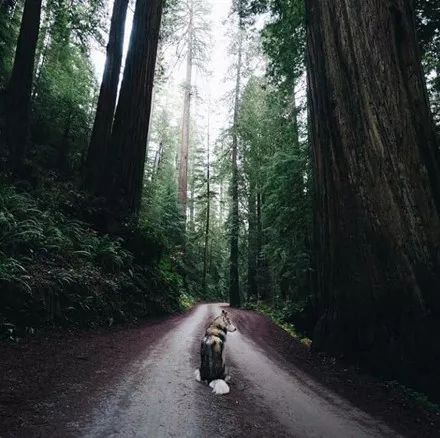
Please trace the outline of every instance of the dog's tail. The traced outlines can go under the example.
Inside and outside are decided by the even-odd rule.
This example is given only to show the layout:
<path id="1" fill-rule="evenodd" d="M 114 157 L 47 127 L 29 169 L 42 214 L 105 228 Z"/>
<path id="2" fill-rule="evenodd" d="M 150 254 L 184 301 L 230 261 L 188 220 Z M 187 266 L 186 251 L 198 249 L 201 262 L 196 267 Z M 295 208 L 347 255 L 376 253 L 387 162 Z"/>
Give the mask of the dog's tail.
<path id="1" fill-rule="evenodd" d="M 218 395 L 228 394 L 230 392 L 230 388 L 226 381 L 221 379 L 219 379 L 211 381 L 209 385 L 213 390 L 212 392 Z"/>
<path id="2" fill-rule="evenodd" d="M 225 380 L 221 379 L 218 379 L 211 381 L 209 385 L 213 390 L 212 392 L 217 395 L 221 395 L 230 393 L 230 388 L 227 383 L 230 379 L 230 375 L 226 376 Z M 200 370 L 198 367 L 194 372 L 194 374 L 196 381 L 201 382 L 201 375 Z"/>

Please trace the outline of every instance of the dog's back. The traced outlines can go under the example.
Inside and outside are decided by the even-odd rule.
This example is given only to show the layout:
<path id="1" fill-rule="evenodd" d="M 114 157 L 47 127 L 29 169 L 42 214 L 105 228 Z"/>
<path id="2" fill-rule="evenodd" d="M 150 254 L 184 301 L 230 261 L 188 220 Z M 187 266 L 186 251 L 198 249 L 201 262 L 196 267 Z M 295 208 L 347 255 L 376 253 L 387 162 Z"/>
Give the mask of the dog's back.
<path id="1" fill-rule="evenodd" d="M 205 335 L 201 343 L 201 364 L 200 369 L 196 370 L 196 379 L 200 381 L 205 381 L 210 384 L 216 394 L 224 394 L 229 392 L 229 387 L 225 382 L 228 378 L 226 371 L 223 353 L 226 339 L 227 332 L 237 330 L 231 322 L 224 309 L 221 315 L 213 320 L 206 330 Z"/>
<path id="2" fill-rule="evenodd" d="M 213 380 L 225 378 L 225 366 L 223 356 L 224 344 L 226 337 L 226 330 L 216 323 L 217 319 L 216 318 L 207 329 L 204 337 L 201 343 L 201 361 L 200 374 L 201 380 L 205 380 L 209 383 Z"/>

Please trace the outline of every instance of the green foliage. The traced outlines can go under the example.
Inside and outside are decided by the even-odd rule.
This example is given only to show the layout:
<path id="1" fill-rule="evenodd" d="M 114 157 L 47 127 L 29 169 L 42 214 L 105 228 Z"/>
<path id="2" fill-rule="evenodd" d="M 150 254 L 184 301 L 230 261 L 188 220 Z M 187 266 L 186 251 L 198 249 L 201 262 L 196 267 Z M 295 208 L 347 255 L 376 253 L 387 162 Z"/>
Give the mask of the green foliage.
<path id="1" fill-rule="evenodd" d="M 280 87 L 285 87 L 288 94 L 293 93 L 293 86 L 304 70 L 305 62 L 305 13 L 303 0 L 279 0 L 270 3 L 271 9 L 272 20 L 267 24 L 262 33 L 264 50 L 269 58 L 269 74 L 273 81 Z"/>
<path id="2" fill-rule="evenodd" d="M 48 0 L 46 6 L 45 12 L 47 19 L 51 22 L 50 29 L 52 34 L 58 36 L 63 35 L 65 41 L 69 40 L 78 47 L 85 53 L 89 52 L 91 44 L 94 41 L 101 45 L 105 44 L 104 32 L 106 29 L 106 22 L 108 17 L 106 15 L 106 0 L 72 0 L 68 2 L 61 0 Z"/>
<path id="3" fill-rule="evenodd" d="M 21 19 L 22 6 L 21 2 L 10 1 L 3 2 L 0 8 L 0 89 L 5 88 L 12 69 L 15 52 L 15 44 L 18 38 Z"/>
<path id="4" fill-rule="evenodd" d="M 416 405 L 423 408 L 435 413 L 440 413 L 440 406 L 430 401 L 428 397 L 424 394 L 416 391 L 413 389 L 401 384 L 396 381 L 390 381 L 386 383 L 387 387 L 402 394 L 410 401 Z"/>
<path id="5" fill-rule="evenodd" d="M 143 209 L 141 215 L 141 222 L 147 224 L 157 236 L 161 236 L 164 242 L 164 246 L 172 252 L 181 250 L 183 242 L 183 232 L 184 226 L 177 202 L 177 186 L 175 176 L 175 157 L 179 136 L 177 127 L 170 125 L 170 114 L 164 108 L 157 111 L 156 117 L 153 121 L 154 131 L 151 139 L 157 146 L 157 150 L 148 165 L 149 180 L 144 192 L 143 203 Z"/>
<path id="6" fill-rule="evenodd" d="M 285 316 L 290 313 L 288 307 L 276 307 L 270 306 L 266 304 L 260 303 L 247 303 L 246 308 L 248 309 L 257 311 L 269 317 L 269 318 L 293 337 L 308 347 L 312 346 L 311 345 L 311 339 L 299 331 L 297 329 L 295 325 L 289 317 Z"/>
<path id="7" fill-rule="evenodd" d="M 226 289 L 225 270 L 226 255 L 223 225 L 218 219 L 213 208 L 211 212 L 208 255 L 207 290 L 202 291 L 203 262 L 208 195 L 213 205 L 218 201 L 215 189 L 207 195 L 206 190 L 206 168 L 204 146 L 206 140 L 194 122 L 191 131 L 191 142 L 193 150 L 190 156 L 189 169 L 189 209 L 188 222 L 185 227 L 177 200 L 176 167 L 176 153 L 180 138 L 179 127 L 173 124 L 169 108 L 159 101 L 154 115 L 149 158 L 147 162 L 148 177 L 144 193 L 143 210 L 139 221 L 151 229 L 156 236 L 161 236 L 165 257 L 172 261 L 182 280 L 181 286 L 184 294 L 193 299 L 213 300 L 222 299 Z"/>
<path id="8" fill-rule="evenodd" d="M 251 78 L 244 91 L 241 105 L 238 131 L 242 145 L 244 179 L 243 183 L 246 196 L 255 201 L 257 195 L 261 201 L 261 217 L 257 218 L 257 212 L 249 211 L 249 243 L 248 252 L 255 260 L 256 277 L 259 282 L 267 275 L 263 272 L 269 267 L 271 280 L 265 280 L 265 288 L 258 295 L 272 296 L 275 303 L 291 301 L 302 306 L 312 294 L 309 281 L 311 263 L 310 259 L 311 211 L 311 196 L 309 188 L 310 175 L 307 145 L 299 140 L 297 108 L 284 98 L 284 92 L 260 78 Z M 273 291 L 268 294 L 268 287 Z M 261 285 L 257 284 L 257 288 L 261 289 Z"/>
<path id="9" fill-rule="evenodd" d="M 45 324 L 93 325 L 143 317 L 153 314 L 180 310 L 181 279 L 169 262 L 144 264 L 135 262 L 142 257 L 128 249 L 129 243 L 121 238 L 99 234 L 83 222 L 71 219 L 63 214 L 59 204 L 52 202 L 49 209 L 44 206 L 45 202 L 28 193 L 20 192 L 8 185 L 2 184 L 0 188 L 0 278 L 1 302 L 0 323 L 10 334 L 10 323 L 15 327 L 38 327 Z M 141 229 L 136 229 L 137 242 L 147 238 Z"/>
<path id="10" fill-rule="evenodd" d="M 182 292 L 180 296 L 180 302 L 179 300 L 180 306 L 183 310 L 188 310 L 192 308 L 195 304 L 195 298 L 191 295 L 185 292 Z"/>
<path id="11" fill-rule="evenodd" d="M 437 126 L 440 127 L 440 4 L 434 0 L 418 0 L 415 2 L 416 10 L 416 23 L 417 35 L 420 45 L 422 56 L 422 62 L 426 75 L 429 95 L 432 109 Z"/>
<path id="12" fill-rule="evenodd" d="M 75 43 L 72 25 L 69 21 L 70 15 L 65 8 L 53 10 L 53 22 L 49 19 L 48 28 L 42 33 L 46 35 L 41 43 L 40 52 L 41 64 L 38 68 L 36 81 L 32 130 L 34 141 L 46 145 L 50 148 L 43 149 L 45 165 L 59 170 L 64 173 L 78 167 L 81 163 L 82 157 L 86 149 L 93 119 L 93 109 L 97 86 L 90 60 L 87 53 L 82 47 L 81 42 Z"/>

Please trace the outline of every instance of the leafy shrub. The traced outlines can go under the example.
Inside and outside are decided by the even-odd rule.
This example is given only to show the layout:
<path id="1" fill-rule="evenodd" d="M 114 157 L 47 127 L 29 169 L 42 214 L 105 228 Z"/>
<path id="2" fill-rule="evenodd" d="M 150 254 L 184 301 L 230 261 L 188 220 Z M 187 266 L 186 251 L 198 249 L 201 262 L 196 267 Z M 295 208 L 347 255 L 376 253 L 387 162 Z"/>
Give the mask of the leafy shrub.
<path id="1" fill-rule="evenodd" d="M 404 385 L 396 381 L 388 381 L 386 383 L 387 387 L 402 394 L 409 400 L 415 404 L 432 412 L 440 413 L 440 406 L 434 403 L 429 400 L 428 396 Z"/>
<path id="2" fill-rule="evenodd" d="M 66 197 L 58 197 L 59 190 L 46 191 L 43 199 L 24 192 L 20 192 L 8 185 L 0 184 L 0 330 L 9 337 L 14 336 L 11 332 L 27 326 L 37 327 L 47 324 L 82 325 L 93 325 L 144 318 L 149 315 L 167 312 L 175 312 L 187 306 L 188 297 L 181 298 L 182 279 L 174 270 L 173 265 L 169 259 L 160 257 L 163 251 L 161 241 L 146 225 L 140 229 L 128 227 L 121 238 L 100 234 L 83 221 L 73 219 L 62 212 L 66 203 Z M 53 202 L 48 199 L 48 193 L 54 193 Z M 71 194 L 69 199 L 73 200 L 82 198 Z"/>
<path id="3" fill-rule="evenodd" d="M 251 310 L 255 310 L 267 316 L 275 323 L 282 328 L 292 336 L 300 340 L 304 345 L 309 346 L 311 345 L 311 339 L 305 336 L 304 332 L 299 331 L 295 325 L 289 317 L 288 306 L 280 307 L 272 307 L 262 303 L 254 304 L 256 303 L 248 303 L 246 307 Z"/>

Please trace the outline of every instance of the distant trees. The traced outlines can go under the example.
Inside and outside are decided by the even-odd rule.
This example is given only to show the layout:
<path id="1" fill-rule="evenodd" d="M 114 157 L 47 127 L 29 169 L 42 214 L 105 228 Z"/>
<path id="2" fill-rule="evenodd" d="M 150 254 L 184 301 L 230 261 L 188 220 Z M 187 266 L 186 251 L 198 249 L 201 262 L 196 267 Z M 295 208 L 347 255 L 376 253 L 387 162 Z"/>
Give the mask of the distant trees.
<path id="1" fill-rule="evenodd" d="M 439 2 L 428 0 L 415 0 L 416 21 L 417 39 L 421 50 L 422 60 L 422 64 L 424 68 L 428 86 L 428 92 L 430 99 L 431 106 L 435 121 L 437 125 L 437 130 L 440 130 L 440 6 Z"/>
<path id="2" fill-rule="evenodd" d="M 439 151 L 434 132 L 414 30 L 415 15 L 410 1 L 358 2 L 340 0 L 321 2 L 307 0 L 307 50 L 310 120 L 310 140 L 313 153 L 315 186 L 315 235 L 317 294 L 320 318 L 315 331 L 314 344 L 316 348 L 334 352 L 366 353 L 370 361 L 383 368 L 398 370 L 419 362 L 428 367 L 439 354 L 438 343 L 426 341 L 440 328 L 440 267 L 438 255 L 440 244 L 440 170 Z"/>
<path id="3" fill-rule="evenodd" d="M 156 106 L 156 110 L 152 121 L 151 144 L 156 147 L 156 151 L 149 161 L 147 171 L 148 179 L 145 185 L 143 202 L 141 214 L 141 221 L 149 224 L 158 236 L 164 239 L 167 247 L 174 251 L 178 248 L 182 241 L 181 217 L 177 197 L 177 183 L 175 158 L 179 142 L 179 128 L 173 125 L 168 103 L 159 101 Z"/>
<path id="4" fill-rule="evenodd" d="M 35 57 L 40 26 L 40 21 L 42 0 L 26 0 L 23 15 L 11 77 L 8 84 L 6 93 L 5 128 L 5 141 L 9 149 L 9 166 L 12 171 L 17 174 L 21 173 L 23 169 L 24 160 L 30 125 L 31 94 L 34 71 Z"/>
<path id="5" fill-rule="evenodd" d="M 17 5 L 15 0 L 3 1 L 0 7 L 0 85 L 2 89 L 9 79 L 12 68 L 21 19 L 22 5 Z"/>
<path id="6" fill-rule="evenodd" d="M 276 306 L 285 306 L 291 302 L 300 309 L 311 295 L 310 285 L 308 281 L 310 258 L 310 193 L 308 189 L 309 167 L 307 143 L 300 140 L 292 116 L 291 98 L 284 100 L 284 92 L 263 78 L 251 77 L 244 90 L 239 115 L 238 132 L 241 143 L 243 192 L 247 203 L 247 275 L 248 301 L 256 301 L 261 300 Z"/>
<path id="7" fill-rule="evenodd" d="M 104 188 L 102 186 L 105 166 L 102 166 L 102 159 L 108 155 L 110 141 L 117 96 L 121 67 L 126 16 L 129 0 L 115 0 L 114 2 L 107 51 L 106 62 L 99 95 L 94 123 L 92 131 L 85 169 L 85 184 L 91 192 L 101 194 Z"/>
<path id="8" fill-rule="evenodd" d="M 32 130 L 33 148 L 29 151 L 35 161 L 55 170 L 65 178 L 80 170 L 89 139 L 94 109 L 94 97 L 96 93 L 96 81 L 90 57 L 90 47 L 92 43 L 101 43 L 101 33 L 104 27 L 103 11 L 100 0 L 92 0 L 86 4 L 77 0 L 69 4 L 58 0 L 49 0 L 45 6 L 36 58 L 36 72 L 32 96 Z"/>
<path id="9" fill-rule="evenodd" d="M 93 0 L 86 3 L 76 0 L 68 3 L 57 0 L 48 0 L 43 7 L 38 8 L 38 2 L 31 2 L 31 13 L 22 12 L 22 2 L 14 1 L 3 3 L 0 9 L 0 87 L 6 87 L 5 101 L 3 105 L 4 119 L 3 142 L 10 146 L 9 161 L 11 170 L 18 176 L 27 178 L 28 174 L 21 171 L 26 156 L 32 156 L 32 161 L 64 172 L 67 168 L 71 169 L 73 163 L 79 164 L 83 144 L 87 142 L 89 130 L 89 116 L 92 108 L 95 83 L 89 57 L 91 39 L 99 40 L 102 27 L 102 0 Z M 33 36 L 29 35 L 31 21 L 33 26 Z M 23 44 L 24 29 L 29 30 Z M 28 145 L 26 140 L 30 132 L 31 141 Z M 22 35 L 17 37 L 19 26 Z M 13 58 L 14 50 L 16 54 L 16 63 Z M 18 41 L 15 50 L 16 37 Z"/>
<path id="10" fill-rule="evenodd" d="M 190 150 L 191 128 L 191 107 L 193 96 L 195 90 L 193 84 L 193 71 L 195 66 L 201 71 L 205 71 L 207 59 L 207 48 L 209 44 L 209 35 L 207 18 L 206 17 L 209 11 L 205 1 L 199 0 L 189 0 L 181 5 L 176 7 L 174 11 L 174 39 L 176 42 L 178 56 L 185 56 L 186 60 L 186 69 L 184 87 L 184 98 L 181 127 L 181 146 L 179 152 L 178 185 L 178 193 L 182 214 L 186 221 L 188 190 L 188 166 Z"/>

